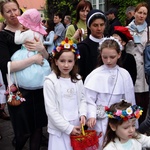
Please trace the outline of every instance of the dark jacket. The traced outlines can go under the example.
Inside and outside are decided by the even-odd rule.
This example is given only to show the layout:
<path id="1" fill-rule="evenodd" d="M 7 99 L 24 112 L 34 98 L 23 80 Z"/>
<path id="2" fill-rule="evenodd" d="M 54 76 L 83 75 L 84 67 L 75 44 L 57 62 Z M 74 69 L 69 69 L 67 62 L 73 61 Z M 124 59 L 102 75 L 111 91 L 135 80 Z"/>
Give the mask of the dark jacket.
<path id="1" fill-rule="evenodd" d="M 87 75 L 96 68 L 98 61 L 98 51 L 99 43 L 93 41 L 88 37 L 80 43 L 78 43 L 78 50 L 79 48 L 81 58 L 78 60 L 79 72 L 79 73 L 82 77 L 83 81 L 84 81 Z"/>
<path id="2" fill-rule="evenodd" d="M 118 18 L 116 18 L 114 19 L 110 21 L 109 22 L 109 23 L 108 27 L 109 25 L 108 30 L 108 35 L 111 36 L 114 32 L 114 26 L 121 26 L 121 24 Z"/>
<path id="3" fill-rule="evenodd" d="M 136 62 L 134 56 L 131 54 L 125 52 L 127 51 L 123 50 L 121 55 L 122 67 L 128 71 L 132 79 L 134 85 L 135 85 L 136 77 L 137 77 L 137 73 Z"/>

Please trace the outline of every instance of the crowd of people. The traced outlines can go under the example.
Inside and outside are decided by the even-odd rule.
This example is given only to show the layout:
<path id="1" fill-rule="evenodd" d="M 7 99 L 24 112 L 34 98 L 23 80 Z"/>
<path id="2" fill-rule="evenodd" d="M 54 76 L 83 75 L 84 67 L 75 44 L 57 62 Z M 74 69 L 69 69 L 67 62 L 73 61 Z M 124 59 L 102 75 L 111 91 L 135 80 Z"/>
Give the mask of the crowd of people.
<path id="1" fill-rule="evenodd" d="M 149 26 L 146 21 L 149 8 L 147 3 L 142 2 L 134 6 L 129 6 L 126 10 L 125 14 L 127 18 L 126 22 L 126 26 L 122 26 L 117 16 L 117 9 L 111 8 L 106 12 L 97 9 L 93 9 L 91 3 L 85 0 L 81 0 L 76 7 L 76 19 L 74 24 L 70 15 L 62 16 L 61 12 L 56 12 L 52 19 L 45 20 L 41 21 L 39 13 L 36 9 L 31 9 L 21 12 L 19 5 L 16 0 L 8 0 L 0 2 L 0 12 L 5 19 L 5 23 L 1 24 L 0 39 L 0 118 L 11 121 L 14 133 L 15 146 L 15 150 L 22 150 L 29 138 L 29 150 L 39 150 L 41 145 L 43 127 L 47 127 L 47 132 L 49 133 L 48 142 L 48 150 L 73 150 L 70 136 L 74 136 L 81 135 L 81 129 L 83 125 L 86 130 L 95 130 L 100 137 L 98 143 L 98 150 L 105 150 L 109 149 L 114 150 L 119 150 L 135 149 L 140 150 L 143 148 L 150 148 L 150 138 L 146 135 L 149 131 L 150 121 L 149 87 L 145 73 L 144 51 L 148 38 L 147 34 Z M 8 72 L 18 74 L 24 71 L 29 71 L 29 80 L 23 84 L 17 79 L 19 91 L 21 92 L 24 100 L 18 107 L 7 104 L 7 100 L 5 93 L 8 86 Z M 34 82 L 40 81 L 40 86 L 32 86 Z M 5 109 L 6 103 L 8 108 L 9 115 L 6 114 Z M 33 79 L 31 78 L 36 71 L 38 72 Z M 33 66 L 36 66 L 30 71 L 27 70 Z M 42 77 L 39 75 L 44 72 Z"/>

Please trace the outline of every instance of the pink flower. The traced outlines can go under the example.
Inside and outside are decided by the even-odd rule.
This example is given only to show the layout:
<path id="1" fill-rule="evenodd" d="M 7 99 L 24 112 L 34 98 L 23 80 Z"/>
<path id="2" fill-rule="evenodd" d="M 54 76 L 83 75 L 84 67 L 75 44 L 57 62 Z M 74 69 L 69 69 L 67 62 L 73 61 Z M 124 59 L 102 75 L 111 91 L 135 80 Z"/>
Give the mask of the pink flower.
<path id="1" fill-rule="evenodd" d="M 122 110 L 117 110 L 115 114 L 115 115 L 119 116 L 122 115 Z"/>

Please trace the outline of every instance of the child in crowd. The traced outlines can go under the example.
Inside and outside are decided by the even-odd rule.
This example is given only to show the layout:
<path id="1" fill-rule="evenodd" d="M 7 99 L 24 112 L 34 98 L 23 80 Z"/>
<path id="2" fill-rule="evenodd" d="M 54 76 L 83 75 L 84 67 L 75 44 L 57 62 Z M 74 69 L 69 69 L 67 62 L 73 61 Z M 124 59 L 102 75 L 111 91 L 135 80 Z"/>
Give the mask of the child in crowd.
<path id="1" fill-rule="evenodd" d="M 33 9 L 29 9 L 25 11 L 22 15 L 17 17 L 20 23 L 22 24 L 24 31 L 18 30 L 15 32 L 15 43 L 18 44 L 24 44 L 26 40 L 34 40 L 34 38 L 39 39 L 42 43 L 43 39 L 43 35 L 46 35 L 47 33 L 43 27 L 41 23 L 41 19 L 40 14 L 38 11 L 39 10 Z"/>
<path id="2" fill-rule="evenodd" d="M 140 106 L 134 105 L 123 100 L 121 102 L 115 103 L 109 108 L 106 111 L 106 113 L 109 119 L 106 133 L 104 140 L 104 146 L 103 150 L 142 150 L 143 147 L 149 148 L 150 146 L 150 137 L 145 136 L 147 135 L 139 134 L 140 133 L 136 132 L 135 125 L 136 119 L 138 119 L 142 114 L 142 110 Z"/>
<path id="3" fill-rule="evenodd" d="M 51 63 L 53 72 L 48 76 L 46 78 L 44 84 L 44 95 L 46 112 L 48 117 L 48 125 L 49 139 L 48 150 L 72 150 L 70 139 L 70 135 L 79 135 L 81 132 L 81 124 L 85 125 L 87 109 L 87 106 L 85 98 L 84 89 L 83 83 L 80 75 L 78 75 L 77 63 L 77 59 L 80 58 L 79 52 L 76 44 L 66 38 L 65 40 L 61 42 L 61 44 L 54 49 L 52 53 L 53 53 L 53 58 Z"/>
<path id="4" fill-rule="evenodd" d="M 135 84 L 135 83 L 137 75 L 137 68 L 135 59 L 133 55 L 129 53 L 126 52 L 126 43 L 127 45 L 128 41 L 133 40 L 133 39 L 128 29 L 128 28 L 121 26 L 115 26 L 114 29 L 114 31 L 112 36 L 117 39 L 118 39 L 118 40 L 121 44 L 123 48 L 121 55 L 121 57 L 122 67 L 128 71 L 131 76 L 134 86 Z"/>
<path id="5" fill-rule="evenodd" d="M 118 102 L 118 99 L 122 99 L 125 98 L 129 100 L 127 101 L 135 105 L 134 89 L 132 80 L 130 75 L 126 69 L 119 67 L 119 60 L 121 56 L 122 45 L 120 44 L 118 40 L 111 37 L 109 38 L 104 38 L 104 39 L 100 45 L 99 50 L 100 50 L 100 54 L 98 58 L 99 60 L 99 64 L 100 66 L 91 72 L 87 77 L 84 83 L 85 87 L 85 93 L 88 106 L 88 110 L 87 119 L 88 119 L 87 124 L 89 128 L 95 129 L 98 133 L 102 132 L 102 136 L 99 140 L 99 148 L 102 148 L 101 147 L 106 130 L 108 120 L 105 114 L 105 106 L 109 106 L 114 103 Z"/>
<path id="6" fill-rule="evenodd" d="M 17 60 L 22 60 L 32 56 L 38 53 L 38 46 L 36 50 L 29 50 L 26 46 L 25 48 L 24 44 L 28 39 L 28 41 L 35 40 L 39 40 L 39 42 L 43 42 L 43 35 L 47 34 L 41 24 L 41 17 L 39 12 L 35 9 L 27 9 L 22 15 L 17 17 L 20 23 L 22 24 L 24 31 L 18 30 L 15 33 L 15 43 L 18 44 L 23 44 L 22 48 L 16 52 L 15 52 L 11 58 L 12 61 Z M 50 68 L 49 64 L 47 60 L 43 58 L 43 60 L 42 62 L 38 62 L 38 64 L 34 64 L 20 71 L 16 72 L 17 81 L 19 86 L 24 88 L 27 89 L 39 89 L 43 87 L 44 77 L 50 73 Z M 39 54 L 40 56 L 42 55 L 40 54 Z"/>

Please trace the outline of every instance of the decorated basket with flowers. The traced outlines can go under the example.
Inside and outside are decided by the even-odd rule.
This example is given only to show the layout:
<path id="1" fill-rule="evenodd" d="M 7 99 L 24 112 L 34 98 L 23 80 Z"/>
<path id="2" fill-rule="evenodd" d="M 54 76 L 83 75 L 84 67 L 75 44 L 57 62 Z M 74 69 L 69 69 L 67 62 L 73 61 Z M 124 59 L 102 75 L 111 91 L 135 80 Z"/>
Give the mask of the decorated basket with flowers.
<path id="1" fill-rule="evenodd" d="M 71 145 L 73 148 L 73 150 L 97 150 L 99 145 L 98 142 L 101 135 L 97 135 L 96 131 L 94 130 L 86 130 L 84 131 L 83 125 L 82 127 L 82 134 L 77 136 L 73 135 L 71 135 Z"/>

